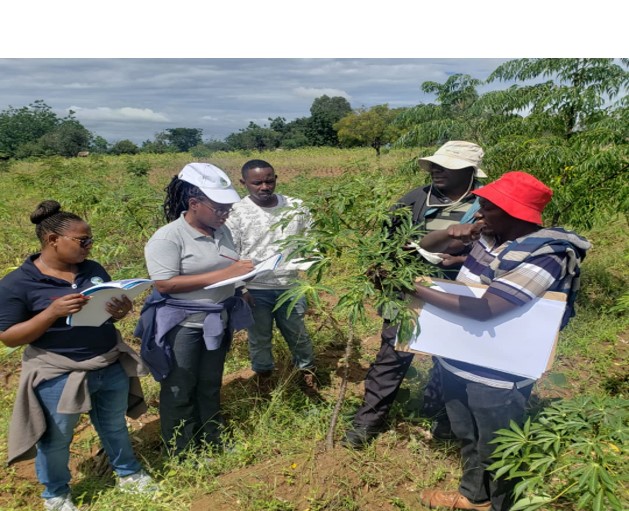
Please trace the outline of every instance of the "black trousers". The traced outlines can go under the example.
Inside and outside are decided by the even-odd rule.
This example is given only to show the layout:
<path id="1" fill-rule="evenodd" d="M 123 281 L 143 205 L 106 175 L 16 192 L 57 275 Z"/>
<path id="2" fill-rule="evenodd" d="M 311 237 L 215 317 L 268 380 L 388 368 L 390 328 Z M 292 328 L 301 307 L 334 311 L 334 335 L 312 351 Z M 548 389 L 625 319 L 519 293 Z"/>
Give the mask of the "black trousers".
<path id="1" fill-rule="evenodd" d="M 375 360 L 371 365 L 364 382 L 365 392 L 362 403 L 353 420 L 355 426 L 378 427 L 383 426 L 403 380 L 414 358 L 414 354 L 395 350 L 394 347 L 397 330 L 397 326 L 392 326 L 385 320 L 381 334 L 381 346 Z M 445 404 L 443 398 L 439 365 L 434 362 L 424 393 L 424 402 L 422 411 L 424 415 L 437 418 L 446 417 L 445 410 Z"/>
<path id="2" fill-rule="evenodd" d="M 508 511 L 512 505 L 512 492 L 517 480 L 494 479 L 494 473 L 485 469 L 495 461 L 491 456 L 497 445 L 490 443 L 495 436 L 495 431 L 504 428 L 508 428 L 511 420 L 522 426 L 526 411 L 526 407 L 533 385 L 529 385 L 519 389 L 514 386 L 508 389 L 496 388 L 463 379 L 442 368 L 442 379 L 447 411 L 452 430 L 461 444 L 461 454 L 463 465 L 463 472 L 458 491 L 471 501 L 477 503 L 491 501 L 491 511 Z"/>

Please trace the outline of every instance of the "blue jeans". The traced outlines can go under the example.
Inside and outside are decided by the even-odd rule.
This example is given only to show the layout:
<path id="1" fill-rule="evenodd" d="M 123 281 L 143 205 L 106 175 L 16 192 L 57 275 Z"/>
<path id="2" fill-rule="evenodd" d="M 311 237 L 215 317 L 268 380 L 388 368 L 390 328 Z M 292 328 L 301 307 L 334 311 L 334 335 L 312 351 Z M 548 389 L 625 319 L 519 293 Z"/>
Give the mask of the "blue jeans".
<path id="1" fill-rule="evenodd" d="M 443 389 L 447 413 L 453 432 L 461 443 L 461 455 L 463 463 L 463 472 L 459 488 L 460 493 L 475 503 L 491 501 L 491 511 L 508 511 L 512 504 L 512 491 L 517 481 L 500 478 L 495 481 L 493 473 L 486 470 L 489 465 L 495 461 L 491 456 L 497 446 L 490 443 L 498 429 L 508 428 L 511 420 L 522 426 L 524 420 L 527 402 L 532 389 L 532 384 L 521 388 L 501 389 L 463 379 L 441 367 Z"/>
<path id="2" fill-rule="evenodd" d="M 203 329 L 177 326 L 167 333 L 167 339 L 173 350 L 173 365 L 167 378 L 161 382 L 160 393 L 160 417 L 162 437 L 167 446 L 172 450 L 172 454 L 179 454 L 204 442 L 219 443 L 222 423 L 220 412 L 220 395 L 225 359 L 232 338 L 227 330 L 220 347 L 215 350 L 207 350 L 203 337 Z"/>
<path id="3" fill-rule="evenodd" d="M 255 304 L 252 308 L 254 323 L 248 330 L 249 350 L 252 368 L 256 372 L 268 371 L 274 369 L 274 361 L 272 353 L 273 323 L 275 322 L 287 344 L 292 355 L 293 364 L 299 369 L 309 369 L 314 367 L 313 346 L 305 327 L 304 319 L 307 306 L 305 299 L 301 297 L 287 318 L 287 313 L 290 301 L 286 302 L 277 311 L 273 310 L 279 298 L 286 290 L 282 289 L 275 289 L 265 290 L 251 289 L 249 291 L 255 300 Z"/>
<path id="4" fill-rule="evenodd" d="M 140 470 L 141 466 L 134 455 L 127 428 L 125 416 L 128 397 L 129 379 L 120 364 L 117 362 L 105 368 L 88 372 L 87 378 L 92 407 L 89 414 L 92 423 L 98 434 L 102 444 L 116 473 L 120 476 L 130 475 Z M 70 491 L 69 484 L 71 476 L 68 464 L 71 443 L 75 427 L 81 415 L 57 413 L 57 407 L 69 374 L 65 374 L 41 384 L 34 390 L 43 408 L 46 419 L 46 431 L 37 444 L 37 452 L 35 464 L 38 480 L 46 487 L 41 497 L 48 498 L 65 495 Z"/>

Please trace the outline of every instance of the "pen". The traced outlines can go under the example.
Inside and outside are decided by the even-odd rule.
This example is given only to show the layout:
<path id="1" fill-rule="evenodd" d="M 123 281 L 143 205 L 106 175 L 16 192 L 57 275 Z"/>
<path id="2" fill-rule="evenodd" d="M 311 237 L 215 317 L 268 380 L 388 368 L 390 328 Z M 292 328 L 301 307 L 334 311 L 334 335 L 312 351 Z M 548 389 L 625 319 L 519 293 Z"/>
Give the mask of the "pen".
<path id="1" fill-rule="evenodd" d="M 239 260 L 223 254 L 219 254 L 220 256 L 236 262 L 240 261 Z"/>

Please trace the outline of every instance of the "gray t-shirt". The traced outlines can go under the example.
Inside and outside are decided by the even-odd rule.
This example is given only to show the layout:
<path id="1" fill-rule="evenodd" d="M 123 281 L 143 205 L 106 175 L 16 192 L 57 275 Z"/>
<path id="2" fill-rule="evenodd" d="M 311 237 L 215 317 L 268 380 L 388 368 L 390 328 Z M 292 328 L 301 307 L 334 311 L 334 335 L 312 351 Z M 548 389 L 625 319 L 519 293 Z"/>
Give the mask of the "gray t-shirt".
<path id="1" fill-rule="evenodd" d="M 184 212 L 178 219 L 158 229 L 149 240 L 145 247 L 145 259 L 150 278 L 156 281 L 169 279 L 176 276 L 197 274 L 219 270 L 233 264 L 231 260 L 220 255 L 223 254 L 232 258 L 238 259 L 238 255 L 234 248 L 234 244 L 229 230 L 223 226 L 216 230 L 213 237 L 202 234 L 187 223 L 184 217 Z M 203 289 L 170 295 L 175 299 L 200 300 L 214 303 L 218 303 L 234 295 L 235 288 L 234 283 L 209 290 Z"/>

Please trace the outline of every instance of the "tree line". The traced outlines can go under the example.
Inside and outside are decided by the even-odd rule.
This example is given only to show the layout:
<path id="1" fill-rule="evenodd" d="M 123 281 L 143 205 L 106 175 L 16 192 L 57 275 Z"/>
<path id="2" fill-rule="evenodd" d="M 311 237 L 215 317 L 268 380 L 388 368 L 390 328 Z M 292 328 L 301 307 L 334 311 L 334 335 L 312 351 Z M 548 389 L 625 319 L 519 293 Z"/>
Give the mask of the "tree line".
<path id="1" fill-rule="evenodd" d="M 22 159 L 30 157 L 60 156 L 73 157 L 84 151 L 100 154 L 122 154 L 187 152 L 194 149 L 200 157 L 216 151 L 291 149 L 310 146 L 339 146 L 340 142 L 334 124 L 353 111 L 346 98 L 324 96 L 315 99 L 310 109 L 311 115 L 288 122 L 283 117 L 269 118 L 270 125 L 261 126 L 251 121 L 247 127 L 229 135 L 223 140 L 202 140 L 202 129 L 180 127 L 167 129 L 156 134 L 153 140 L 146 140 L 139 146 L 126 138 L 110 145 L 103 137 L 93 134 L 76 119 L 72 111 L 65 117 L 61 118 L 42 100 L 36 100 L 30 105 L 19 108 L 10 107 L 0 113 L 0 159 Z"/>
<path id="2" fill-rule="evenodd" d="M 400 109 L 390 109 L 387 104 L 353 110 L 346 98 L 322 96 L 313 101 L 309 116 L 289 121 L 281 117 L 269 118 L 269 124 L 263 126 L 253 123 L 221 140 L 202 140 L 202 130 L 190 128 L 167 129 L 139 146 L 127 139 L 110 145 L 101 137 L 93 135 L 75 119 L 73 112 L 61 119 L 41 99 L 22 109 L 13 108 L 0 112 L 0 160 L 52 155 L 75 156 L 81 151 L 117 154 L 188 152 L 198 158 L 210 157 L 214 151 L 291 149 L 308 146 L 372 146 L 378 155 L 383 147 L 418 147 L 417 157 L 448 140 L 470 140 L 485 148 L 485 164 L 492 178 L 507 170 L 526 169 L 557 190 L 551 209 L 553 222 L 562 221 L 589 227 L 597 219 L 613 213 L 629 214 L 627 170 L 629 166 L 629 59 L 514 59 L 497 67 L 485 82 L 464 74 L 453 74 L 443 83 L 429 81 L 421 83 L 421 91 L 436 95 L 433 102 Z M 516 83 L 504 89 L 480 94 L 478 88 L 492 82 Z M 417 161 L 410 160 L 407 168 L 417 168 Z"/>

